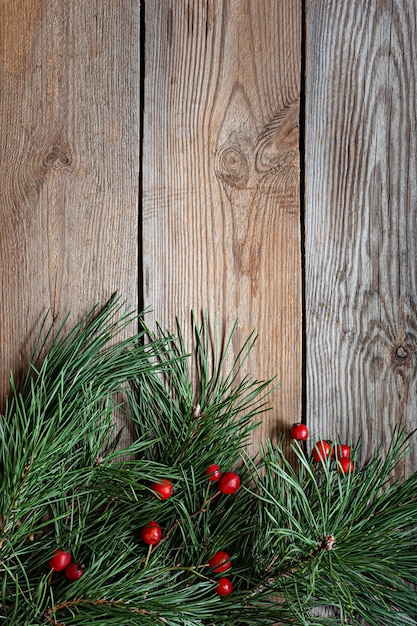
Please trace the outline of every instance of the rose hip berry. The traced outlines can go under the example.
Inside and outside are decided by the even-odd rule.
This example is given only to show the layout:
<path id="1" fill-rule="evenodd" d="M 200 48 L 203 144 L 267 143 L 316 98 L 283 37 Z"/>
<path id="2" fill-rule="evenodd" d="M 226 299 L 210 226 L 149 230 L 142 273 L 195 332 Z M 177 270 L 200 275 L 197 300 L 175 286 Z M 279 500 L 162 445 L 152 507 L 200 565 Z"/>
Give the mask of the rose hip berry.
<path id="1" fill-rule="evenodd" d="M 233 592 L 233 587 L 232 583 L 229 579 L 225 577 L 221 577 L 218 581 L 218 584 L 215 590 L 218 595 L 220 596 L 224 596 L 228 595 Z"/>
<path id="2" fill-rule="evenodd" d="M 66 567 L 64 573 L 67 579 L 68 580 L 72 582 L 78 580 L 84 573 L 84 567 L 77 563 L 73 562 L 70 562 Z"/>
<path id="3" fill-rule="evenodd" d="M 290 432 L 290 437 L 295 440 L 302 441 L 306 441 L 308 437 L 309 433 L 307 426 L 301 423 L 296 423 L 291 427 Z"/>
<path id="4" fill-rule="evenodd" d="M 326 440 L 321 440 L 316 443 L 313 449 L 312 454 L 313 459 L 315 462 L 319 462 L 323 461 L 333 454 L 333 449 L 331 445 Z"/>
<path id="5" fill-rule="evenodd" d="M 219 465 L 215 464 L 211 464 L 204 472 L 210 482 L 215 482 L 219 480 L 221 476 L 221 470 Z"/>
<path id="6" fill-rule="evenodd" d="M 214 572 L 221 573 L 227 570 L 231 567 L 230 556 L 227 552 L 223 551 L 218 551 L 209 559 L 208 563 L 211 568 L 214 568 Z"/>
<path id="7" fill-rule="evenodd" d="M 54 556 L 49 559 L 47 563 L 49 569 L 51 569 L 56 572 L 64 570 L 71 560 L 71 554 L 67 551 L 60 549 L 54 550 Z"/>
<path id="8" fill-rule="evenodd" d="M 350 459 L 351 452 L 351 448 L 347 445 L 341 444 L 336 447 L 336 455 L 338 459 L 339 459 L 343 458 Z"/>
<path id="9" fill-rule="evenodd" d="M 162 530 L 159 524 L 155 521 L 151 521 L 147 524 L 141 528 L 141 537 L 144 542 L 149 545 L 155 545 L 159 542 L 162 537 Z"/>
<path id="10" fill-rule="evenodd" d="M 241 483 L 240 478 L 235 472 L 227 471 L 220 477 L 218 484 L 218 489 L 221 493 L 226 494 L 232 494 L 236 492 L 239 488 Z"/>
<path id="11" fill-rule="evenodd" d="M 337 463 L 338 467 L 338 471 L 340 475 L 345 475 L 354 471 L 354 463 L 351 459 L 343 457 L 344 458 L 339 458 Z"/>
<path id="12" fill-rule="evenodd" d="M 173 484 L 167 479 L 165 479 L 160 482 L 155 482 L 149 487 L 158 495 L 159 499 L 164 501 L 171 497 L 173 490 Z"/>

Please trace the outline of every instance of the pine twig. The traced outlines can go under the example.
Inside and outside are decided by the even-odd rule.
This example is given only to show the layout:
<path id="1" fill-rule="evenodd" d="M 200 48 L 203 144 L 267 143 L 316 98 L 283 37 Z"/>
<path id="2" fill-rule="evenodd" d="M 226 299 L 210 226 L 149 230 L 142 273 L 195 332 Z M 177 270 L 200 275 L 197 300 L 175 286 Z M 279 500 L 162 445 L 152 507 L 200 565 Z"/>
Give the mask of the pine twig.
<path id="1" fill-rule="evenodd" d="M 7 534 L 10 528 L 13 523 L 13 519 L 14 515 L 11 512 L 9 519 L 5 522 L 4 516 L 1 516 L 1 523 L 0 528 L 2 531 L 2 537 L 0 540 L 0 554 L 3 546 L 7 539 Z M 14 497 L 10 506 L 10 511 L 13 511 L 15 507 L 21 492 L 23 484 L 31 466 L 31 460 L 26 465 L 20 479 L 19 485 Z"/>
<path id="2" fill-rule="evenodd" d="M 151 550 L 149 552 L 149 556 L 145 557 L 146 558 L 141 561 L 145 560 L 147 561 L 149 557 L 161 544 L 167 540 L 172 533 L 178 526 L 181 520 L 177 519 L 168 530 L 165 534 L 156 545 L 152 546 Z M 201 508 L 189 515 L 191 519 L 195 517 L 206 512 L 206 508 L 209 503 L 219 496 L 221 492 L 219 490 L 207 500 L 205 500 Z"/>
<path id="3" fill-rule="evenodd" d="M 273 576 L 266 579 L 266 581 L 251 591 L 249 598 L 262 592 L 273 584 L 277 582 L 277 579 L 294 574 L 299 571 L 302 566 L 309 562 L 313 561 L 318 555 L 320 553 L 324 551 L 329 551 L 333 550 L 336 541 L 334 535 L 325 535 L 311 553 L 302 557 L 296 565 L 282 572 L 278 572 Z M 276 554 L 270 563 L 265 569 L 266 574 L 271 571 L 275 563 L 278 559 L 280 555 Z"/>
<path id="4" fill-rule="evenodd" d="M 167 624 L 168 622 L 165 618 L 151 611 L 141 608 L 131 606 L 127 603 L 120 600 L 93 599 L 78 598 L 57 603 L 52 608 L 50 607 L 45 611 L 44 616 L 47 621 L 53 626 L 64 626 L 66 625 L 55 621 L 52 616 L 58 612 L 76 607 L 101 606 L 111 608 L 121 608 L 133 613 L 144 615 L 152 615 L 163 623 Z"/>

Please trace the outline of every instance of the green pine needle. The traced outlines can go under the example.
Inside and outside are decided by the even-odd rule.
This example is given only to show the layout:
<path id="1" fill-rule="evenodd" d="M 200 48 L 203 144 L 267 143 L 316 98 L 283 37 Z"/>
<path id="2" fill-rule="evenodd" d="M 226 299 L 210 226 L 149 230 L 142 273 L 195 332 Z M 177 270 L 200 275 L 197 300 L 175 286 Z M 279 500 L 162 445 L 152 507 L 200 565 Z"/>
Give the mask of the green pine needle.
<path id="1" fill-rule="evenodd" d="M 259 456 L 249 457 L 244 447 L 265 409 L 272 382 L 252 379 L 243 371 L 256 337 L 250 336 L 235 359 L 231 357 L 233 331 L 224 340 L 206 315 L 201 325 L 193 318 L 195 344 L 189 355 L 180 326 L 177 339 L 158 329 L 154 334 L 115 296 L 103 309 L 95 308 L 68 332 L 69 318 L 42 325 L 30 364 L 19 381 L 11 380 L 11 393 L 0 421 L 0 566 L 2 577 L 0 593 L 0 623 L 19 626 L 133 625 L 228 626 L 367 624 L 375 626 L 417 624 L 417 602 L 414 590 L 417 583 L 417 474 L 398 479 L 398 465 L 415 438 L 399 425 L 384 458 L 378 448 L 366 466 L 340 476 L 334 459 L 315 464 L 299 443 L 293 443 L 295 465 L 286 460 L 282 443 L 263 442 Z M 53 573 L 46 564 L 56 548 L 67 549 L 85 571 L 80 579 L 70 583 L 62 572 Z M 204 473 L 212 462 L 238 473 L 243 484 L 234 495 L 222 494 Z M 161 542 L 149 547 L 141 539 L 141 528 L 154 519 L 163 531 Z M 229 553 L 232 567 L 221 575 L 208 566 L 209 559 L 219 550 Z M 173 495 L 164 502 L 151 489 L 152 483 L 168 479 L 175 485 Z M 231 594 L 221 598 L 215 591 L 220 576 L 229 576 L 234 588 Z M 131 443 L 123 448 L 114 415 L 121 417 L 131 436 Z M 137 332 L 119 341 L 120 333 L 133 325 Z M 330 610 L 332 617 L 324 617 L 323 609 Z"/>

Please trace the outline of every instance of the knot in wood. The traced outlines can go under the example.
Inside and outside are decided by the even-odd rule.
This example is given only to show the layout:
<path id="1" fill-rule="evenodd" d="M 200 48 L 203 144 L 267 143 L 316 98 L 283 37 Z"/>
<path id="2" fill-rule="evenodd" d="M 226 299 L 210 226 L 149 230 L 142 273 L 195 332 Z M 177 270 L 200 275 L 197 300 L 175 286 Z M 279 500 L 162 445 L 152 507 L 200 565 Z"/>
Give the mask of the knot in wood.
<path id="1" fill-rule="evenodd" d="M 71 165 L 72 160 L 71 155 L 66 153 L 58 144 L 53 144 L 49 149 L 45 155 L 43 159 L 43 163 L 45 167 L 53 167 L 57 168 L 62 167 L 67 167 Z"/>
<path id="2" fill-rule="evenodd" d="M 240 148 L 236 146 L 231 146 L 222 150 L 218 156 L 216 166 L 216 174 L 219 179 L 232 186 L 240 188 L 246 186 L 249 176 L 249 165 L 248 160 Z"/>
<path id="3" fill-rule="evenodd" d="M 409 355 L 409 353 L 406 347 L 402 346 L 398 346 L 395 353 L 397 358 L 404 359 Z"/>

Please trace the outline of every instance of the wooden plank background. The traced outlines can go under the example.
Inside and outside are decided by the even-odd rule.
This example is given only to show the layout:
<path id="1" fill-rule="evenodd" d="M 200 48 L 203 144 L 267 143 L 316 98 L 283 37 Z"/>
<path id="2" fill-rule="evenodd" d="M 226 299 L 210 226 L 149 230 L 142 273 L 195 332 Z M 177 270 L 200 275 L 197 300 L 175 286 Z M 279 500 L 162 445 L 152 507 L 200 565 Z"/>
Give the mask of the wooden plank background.
<path id="1" fill-rule="evenodd" d="M 310 0 L 307 4 L 305 157 L 306 261 L 307 416 L 314 432 L 354 439 L 361 433 L 364 457 L 381 441 L 385 447 L 395 426 L 403 416 L 408 430 L 417 427 L 416 376 L 417 316 L 416 209 L 417 191 L 416 174 L 417 40 L 416 7 L 414 0 L 360 0 L 340 2 Z M 408 469 L 417 468 L 417 458 L 415 450 L 407 461 Z"/>
<path id="2" fill-rule="evenodd" d="M 299 172 L 299 108 L 301 57 L 301 5 L 299 0 L 188 2 L 145 2 L 146 42 L 143 184 L 144 284 L 145 305 L 153 306 L 153 318 L 173 330 L 177 315 L 186 332 L 189 328 L 190 311 L 216 313 L 223 328 L 230 330 L 236 318 L 240 320 L 233 345 L 236 354 L 251 331 L 255 328 L 260 337 L 247 367 L 257 377 L 263 379 L 277 375 L 281 386 L 270 399 L 273 410 L 256 436 L 274 435 L 301 416 L 301 287 Z"/>
<path id="3" fill-rule="evenodd" d="M 116 0 L 15 0 L 0 5 L 0 298 L 0 400 L 6 395 L 8 370 L 16 371 L 28 357 L 40 320 L 48 308 L 54 313 L 72 310 L 76 319 L 118 289 L 133 306 L 152 306 L 148 321 L 173 330 L 176 315 L 187 330 L 192 310 L 217 315 L 222 332 L 240 318 L 232 350 L 236 351 L 253 328 L 260 336 L 247 368 L 257 379 L 277 375 L 281 385 L 271 398 L 272 409 L 257 436 L 276 435 L 303 415 L 315 436 L 362 438 L 364 457 L 380 441 L 385 443 L 403 413 L 408 429 L 416 425 L 416 88 L 416 13 L 413 0 Z M 409 457 L 407 469 L 417 468 L 416 456 Z"/>
<path id="4" fill-rule="evenodd" d="M 0 356 L 1 360 L 0 395 L 3 400 L 7 390 L 9 369 L 16 373 L 29 357 L 41 320 L 49 308 L 53 315 L 72 310 L 75 321 L 98 302 L 104 302 L 117 289 L 136 306 L 138 295 L 138 181 L 139 155 L 139 76 L 140 24 L 138 3 L 134 0 L 119 2 L 43 0 L 14 0 L 0 5 L 0 278 L 1 300 Z"/>

